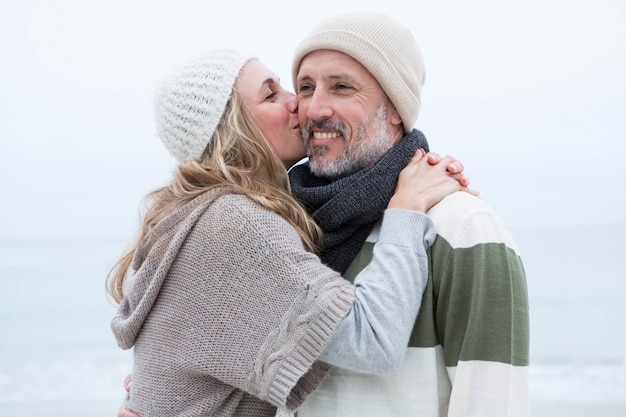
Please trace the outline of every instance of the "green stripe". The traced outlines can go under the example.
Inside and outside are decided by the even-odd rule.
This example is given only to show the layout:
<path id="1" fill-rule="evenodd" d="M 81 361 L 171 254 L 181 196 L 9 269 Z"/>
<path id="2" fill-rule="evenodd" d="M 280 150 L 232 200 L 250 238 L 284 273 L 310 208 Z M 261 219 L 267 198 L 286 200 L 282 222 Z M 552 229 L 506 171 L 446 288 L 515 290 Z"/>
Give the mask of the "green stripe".
<path id="1" fill-rule="evenodd" d="M 501 243 L 486 243 L 467 248 L 454 249 L 439 235 L 429 254 L 430 266 L 429 287 L 424 295 L 423 305 L 430 314 L 420 314 L 414 329 L 411 346 L 432 346 L 434 331 L 443 346 L 447 366 L 455 366 L 458 361 L 480 360 L 501 362 L 519 366 L 527 366 L 529 351 L 529 328 L 527 292 L 525 274 L 521 260 L 512 249 Z"/>
<path id="2" fill-rule="evenodd" d="M 347 270 L 343 275 L 344 278 L 354 284 L 354 280 L 357 274 L 362 270 L 370 263 L 373 258 L 374 243 L 366 242 L 359 252 Z"/>
<path id="3" fill-rule="evenodd" d="M 467 248 L 454 249 L 439 235 L 429 251 L 429 278 L 418 317 L 409 342 L 409 347 L 433 347 L 439 344 L 443 345 L 446 366 L 455 366 L 459 360 L 480 360 L 501 362 L 519 366 L 527 366 L 529 354 L 529 325 L 527 292 L 525 274 L 521 260 L 512 249 L 501 243 L 486 243 Z M 373 244 L 367 242 L 345 275 L 346 279 L 353 280 L 357 273 L 371 261 Z"/>

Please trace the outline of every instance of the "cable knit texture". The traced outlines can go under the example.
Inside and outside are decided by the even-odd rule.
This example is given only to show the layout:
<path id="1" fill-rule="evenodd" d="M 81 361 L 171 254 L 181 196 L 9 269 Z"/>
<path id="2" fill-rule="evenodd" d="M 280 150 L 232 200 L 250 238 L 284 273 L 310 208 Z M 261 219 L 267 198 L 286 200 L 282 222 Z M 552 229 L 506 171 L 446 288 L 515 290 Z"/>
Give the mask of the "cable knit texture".
<path id="1" fill-rule="evenodd" d="M 273 416 L 277 407 L 293 411 L 318 387 L 328 370 L 328 366 L 316 361 L 354 300 L 354 288 L 334 271 L 320 272 L 320 261 L 316 256 L 305 251 L 297 233 L 284 219 L 241 195 L 224 189 L 216 189 L 201 195 L 177 210 L 156 226 L 154 238 L 144 241 L 135 255 L 129 289 L 112 322 L 112 329 L 120 347 L 127 349 L 134 346 L 133 386 L 128 402 L 128 409 L 144 417 L 159 416 Z"/>

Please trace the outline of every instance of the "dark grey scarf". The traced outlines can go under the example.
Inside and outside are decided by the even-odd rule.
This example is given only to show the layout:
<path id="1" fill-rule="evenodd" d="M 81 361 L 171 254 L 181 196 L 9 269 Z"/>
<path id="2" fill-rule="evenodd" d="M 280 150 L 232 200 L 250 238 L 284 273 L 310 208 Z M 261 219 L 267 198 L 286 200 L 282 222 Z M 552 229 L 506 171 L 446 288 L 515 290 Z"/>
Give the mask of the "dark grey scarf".
<path id="1" fill-rule="evenodd" d="M 398 176 L 419 147 L 428 152 L 428 144 L 422 132 L 416 129 L 406 135 L 373 166 L 357 172 L 349 176 L 333 181 L 317 177 L 310 173 L 308 163 L 294 167 L 290 172 L 292 193 L 304 205 L 323 231 L 323 251 L 319 254 L 326 265 L 343 274 L 359 251 L 376 222 L 381 218 L 394 192 Z"/>

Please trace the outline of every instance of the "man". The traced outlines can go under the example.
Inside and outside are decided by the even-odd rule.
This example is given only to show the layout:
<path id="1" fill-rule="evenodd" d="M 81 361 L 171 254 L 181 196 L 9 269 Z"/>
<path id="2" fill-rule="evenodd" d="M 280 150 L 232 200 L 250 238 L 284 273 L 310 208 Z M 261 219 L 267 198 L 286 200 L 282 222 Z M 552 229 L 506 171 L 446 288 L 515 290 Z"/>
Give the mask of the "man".
<path id="1" fill-rule="evenodd" d="M 392 376 L 375 376 L 335 369 L 320 388 L 297 413 L 298 417 L 321 416 L 481 416 L 529 416 L 528 373 L 529 333 L 527 292 L 524 269 L 508 229 L 485 202 L 467 193 L 456 193 L 444 199 L 428 213 L 438 229 L 438 236 L 430 251 L 429 281 L 402 368 Z M 368 264 L 383 210 L 392 193 L 398 173 L 418 146 L 429 150 L 423 134 L 413 128 L 420 110 L 420 92 L 424 79 L 422 56 L 409 30 L 385 15 L 365 13 L 341 15 L 328 19 L 313 29 L 297 47 L 293 63 L 294 88 L 299 97 L 299 119 L 310 156 L 308 164 L 295 167 L 290 173 L 293 192 L 309 209 L 325 234 L 323 260 L 350 280 Z"/>

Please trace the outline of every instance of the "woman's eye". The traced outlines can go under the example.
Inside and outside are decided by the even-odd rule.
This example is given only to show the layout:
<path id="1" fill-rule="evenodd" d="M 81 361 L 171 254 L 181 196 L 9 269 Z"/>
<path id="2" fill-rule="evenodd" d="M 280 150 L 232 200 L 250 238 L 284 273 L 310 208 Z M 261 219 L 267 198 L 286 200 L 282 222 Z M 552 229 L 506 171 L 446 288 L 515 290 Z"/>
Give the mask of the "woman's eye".
<path id="1" fill-rule="evenodd" d="M 278 93 L 273 91 L 271 92 L 267 95 L 265 99 L 267 100 L 271 100 L 275 98 L 276 98 L 276 97 Z"/>

